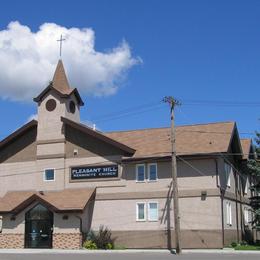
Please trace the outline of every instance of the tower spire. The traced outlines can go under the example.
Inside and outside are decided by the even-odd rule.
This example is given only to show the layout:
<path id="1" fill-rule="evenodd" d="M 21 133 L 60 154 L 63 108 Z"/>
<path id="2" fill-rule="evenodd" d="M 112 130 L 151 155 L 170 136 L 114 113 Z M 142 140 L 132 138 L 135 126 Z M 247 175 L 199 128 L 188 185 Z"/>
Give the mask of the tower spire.
<path id="1" fill-rule="evenodd" d="M 70 89 L 70 88 L 66 75 L 64 67 L 61 58 L 58 62 L 54 75 L 52 83 L 52 86 L 56 89 L 62 93 L 67 93 Z"/>

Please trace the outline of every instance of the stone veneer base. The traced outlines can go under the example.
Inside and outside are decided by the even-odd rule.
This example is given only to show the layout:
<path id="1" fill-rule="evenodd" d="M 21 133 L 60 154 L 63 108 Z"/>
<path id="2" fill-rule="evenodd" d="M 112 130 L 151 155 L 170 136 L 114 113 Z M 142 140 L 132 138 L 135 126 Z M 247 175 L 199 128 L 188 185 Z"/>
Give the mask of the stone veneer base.
<path id="1" fill-rule="evenodd" d="M 82 234 L 78 233 L 54 233 L 53 236 L 53 248 L 58 249 L 78 249 L 82 248 Z"/>
<path id="2" fill-rule="evenodd" d="M 53 248 L 60 249 L 80 249 L 82 246 L 82 235 L 79 233 L 57 233 L 53 234 Z M 24 234 L 1 233 L 0 233 L 0 249 L 19 249 L 24 248 Z"/>
<path id="3" fill-rule="evenodd" d="M 6 233 L 1 233 L 0 236 L 0 248 L 3 249 L 17 249 L 24 248 L 24 234 L 20 234 Z"/>

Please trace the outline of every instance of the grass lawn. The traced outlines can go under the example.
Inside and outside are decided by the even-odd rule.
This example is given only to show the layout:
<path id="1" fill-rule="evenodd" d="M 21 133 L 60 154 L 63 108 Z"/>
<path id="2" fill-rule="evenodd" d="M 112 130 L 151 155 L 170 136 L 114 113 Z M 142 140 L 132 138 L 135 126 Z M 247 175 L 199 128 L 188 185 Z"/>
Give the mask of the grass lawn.
<path id="1" fill-rule="evenodd" d="M 238 245 L 233 249 L 238 250 L 260 250 L 260 246 L 250 245 Z"/>

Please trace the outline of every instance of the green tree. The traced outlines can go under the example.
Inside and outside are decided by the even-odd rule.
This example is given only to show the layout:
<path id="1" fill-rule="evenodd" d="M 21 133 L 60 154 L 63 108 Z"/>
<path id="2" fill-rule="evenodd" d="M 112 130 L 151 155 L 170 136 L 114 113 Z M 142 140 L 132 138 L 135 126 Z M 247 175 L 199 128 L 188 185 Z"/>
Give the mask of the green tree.
<path id="1" fill-rule="evenodd" d="M 252 197 L 250 198 L 250 202 L 252 209 L 254 213 L 254 218 L 252 222 L 253 227 L 257 230 L 259 231 L 260 229 L 260 132 L 256 132 L 255 142 L 256 144 L 255 149 L 256 147 L 256 158 L 254 159 L 249 160 L 247 166 L 252 177 L 252 183 L 250 188 L 252 191 Z"/>

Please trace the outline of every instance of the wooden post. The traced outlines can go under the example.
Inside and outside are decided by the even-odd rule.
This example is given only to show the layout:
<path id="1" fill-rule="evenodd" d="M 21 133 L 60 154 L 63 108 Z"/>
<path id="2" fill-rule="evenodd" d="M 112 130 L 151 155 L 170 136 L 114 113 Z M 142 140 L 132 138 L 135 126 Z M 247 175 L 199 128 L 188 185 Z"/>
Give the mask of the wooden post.
<path id="1" fill-rule="evenodd" d="M 169 103 L 171 108 L 171 170 L 172 176 L 173 196 L 173 206 L 175 229 L 175 236 L 176 254 L 180 254 L 182 250 L 181 247 L 181 241 L 180 224 L 179 203 L 178 191 L 177 172 L 176 151 L 175 127 L 174 118 L 174 109 L 176 105 L 180 105 L 180 103 L 172 97 L 164 97 L 163 102 Z"/>

